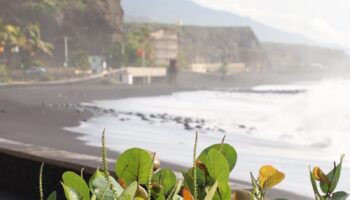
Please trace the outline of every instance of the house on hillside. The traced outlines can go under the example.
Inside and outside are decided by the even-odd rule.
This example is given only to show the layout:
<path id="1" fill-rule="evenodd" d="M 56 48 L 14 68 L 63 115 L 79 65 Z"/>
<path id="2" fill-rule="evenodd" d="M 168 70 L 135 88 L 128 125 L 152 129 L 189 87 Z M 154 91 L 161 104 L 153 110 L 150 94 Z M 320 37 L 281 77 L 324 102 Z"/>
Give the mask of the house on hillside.
<path id="1" fill-rule="evenodd" d="M 170 62 L 170 60 L 175 59 L 177 58 L 178 52 L 178 36 L 176 30 L 164 29 L 159 29 L 158 31 L 152 32 L 150 36 L 151 40 L 152 56 L 153 64 L 156 66 L 168 66 Z"/>

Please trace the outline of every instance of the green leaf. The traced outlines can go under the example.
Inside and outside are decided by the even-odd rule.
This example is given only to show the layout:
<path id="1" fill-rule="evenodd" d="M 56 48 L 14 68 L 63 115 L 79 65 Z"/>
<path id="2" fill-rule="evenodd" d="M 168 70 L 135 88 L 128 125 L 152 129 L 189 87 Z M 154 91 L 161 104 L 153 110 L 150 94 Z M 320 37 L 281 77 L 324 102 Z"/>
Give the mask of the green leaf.
<path id="1" fill-rule="evenodd" d="M 198 199 L 204 199 L 205 195 L 205 189 L 206 185 L 205 180 L 205 174 L 201 170 L 197 170 L 197 185 Z M 194 193 L 194 183 L 193 172 L 193 168 L 190 168 L 187 173 L 183 172 L 182 172 L 184 179 L 184 186 L 185 186 L 190 189 L 191 193 Z"/>
<path id="2" fill-rule="evenodd" d="M 337 185 L 340 178 L 341 171 L 342 167 L 342 163 L 343 161 L 344 155 L 342 155 L 340 161 L 340 163 L 336 166 L 334 174 L 332 174 L 333 176 L 330 175 L 329 177 L 331 181 L 330 193 L 331 192 L 333 192 L 336 188 Z"/>
<path id="3" fill-rule="evenodd" d="M 176 176 L 172 170 L 168 169 L 161 169 L 154 174 L 152 178 L 152 182 L 158 183 L 158 184 L 162 186 L 164 195 L 167 196 L 171 191 L 174 186 L 175 186 L 176 182 Z"/>
<path id="4" fill-rule="evenodd" d="M 57 192 L 55 191 L 51 193 L 47 199 L 48 200 L 56 200 L 57 198 Z"/>
<path id="5" fill-rule="evenodd" d="M 188 173 L 182 172 L 185 182 L 184 184 L 191 190 L 192 193 L 193 185 L 193 179 L 194 181 L 193 174 L 193 168 L 191 168 L 186 172 Z M 204 172 L 198 169 L 197 172 L 197 184 L 199 187 L 201 186 L 205 187 L 206 185 L 205 175 Z"/>
<path id="6" fill-rule="evenodd" d="M 217 189 L 213 198 L 213 200 L 231 200 L 231 189 L 229 184 L 227 182 L 225 186 L 223 189 L 217 188 L 219 189 Z"/>
<path id="7" fill-rule="evenodd" d="M 204 172 L 201 170 L 197 169 L 197 184 L 198 186 L 202 186 L 205 187 L 206 185 L 206 177 L 205 172 Z M 187 173 L 193 178 L 193 168 L 191 168 Z"/>
<path id="8" fill-rule="evenodd" d="M 82 200 L 83 198 L 77 191 L 70 187 L 65 185 L 62 181 L 61 183 L 62 185 L 64 190 L 65 196 L 67 199 L 68 200 Z"/>
<path id="9" fill-rule="evenodd" d="M 342 155 L 340 161 L 341 162 L 332 169 L 327 175 L 328 179 L 332 182 L 331 183 L 330 185 L 324 184 L 326 183 L 320 182 L 320 184 L 321 190 L 325 193 L 331 193 L 335 190 L 339 180 L 341 172 L 342 164 L 344 156 L 345 155 Z"/>
<path id="10" fill-rule="evenodd" d="M 340 191 L 338 192 L 333 193 L 333 194 L 331 198 L 331 200 L 346 200 L 348 198 L 349 194 L 345 193 L 347 192 Z"/>
<path id="11" fill-rule="evenodd" d="M 112 191 L 111 188 L 107 188 L 108 183 L 104 175 L 97 169 L 89 181 L 89 187 L 90 191 L 98 197 L 100 198 L 105 191 L 105 196 L 107 200 L 108 198 L 113 199 L 114 196 Z M 117 196 L 120 196 L 123 192 L 124 190 L 115 179 L 111 176 L 110 177 L 111 183 L 115 189 L 117 193 Z"/>
<path id="12" fill-rule="evenodd" d="M 165 198 L 165 196 L 162 190 L 162 188 L 159 184 L 158 186 L 154 185 L 153 185 L 151 189 L 150 194 L 152 199 L 161 199 Z"/>
<path id="13" fill-rule="evenodd" d="M 174 197 L 175 199 L 175 196 L 177 196 L 180 191 L 182 185 L 182 181 L 181 180 L 179 181 L 178 182 L 176 186 L 176 188 L 174 194 L 175 195 Z"/>
<path id="14" fill-rule="evenodd" d="M 136 181 L 135 181 L 131 183 L 118 198 L 118 200 L 133 200 L 137 190 L 137 186 L 138 186 Z"/>
<path id="15" fill-rule="evenodd" d="M 182 173 L 184 181 L 184 186 L 185 186 L 191 190 L 192 191 L 191 187 L 192 189 L 193 187 L 193 179 L 189 174 L 182 171 Z"/>
<path id="16" fill-rule="evenodd" d="M 117 161 L 115 168 L 116 173 L 118 177 L 126 182 L 126 184 L 130 184 L 131 182 L 136 181 L 140 184 L 146 184 L 148 181 L 150 168 L 152 163 L 152 159 L 148 152 L 142 149 L 137 148 L 133 148 L 126 151 L 120 155 Z"/>
<path id="17" fill-rule="evenodd" d="M 198 158 L 203 163 L 208 153 L 211 149 L 215 149 L 219 151 L 223 154 L 226 159 L 229 166 L 229 171 L 232 171 L 233 167 L 234 168 L 237 161 L 237 154 L 236 150 L 230 145 L 225 143 L 223 144 L 215 144 L 207 148 L 202 151 Z"/>
<path id="18" fill-rule="evenodd" d="M 152 196 L 152 198 L 154 198 L 156 200 L 165 200 L 166 199 L 163 193 L 159 192 L 161 193 L 158 193 Z"/>
<path id="19" fill-rule="evenodd" d="M 81 177 L 81 176 L 73 172 L 69 171 L 67 172 L 66 172 L 62 175 L 63 183 L 67 186 L 73 189 L 80 194 L 83 198 L 83 200 L 90 200 L 90 195 L 89 188 L 86 182 Z"/>
<path id="20" fill-rule="evenodd" d="M 214 196 L 218 186 L 218 182 L 217 180 L 213 186 L 212 186 L 207 194 L 204 199 L 205 200 L 212 200 Z"/>
<path id="21" fill-rule="evenodd" d="M 178 197 L 176 196 L 180 196 L 177 194 L 179 193 L 182 186 L 182 180 L 179 180 L 176 185 L 173 189 L 170 194 L 167 198 L 167 200 L 178 200 Z"/>
<path id="22" fill-rule="evenodd" d="M 226 187 L 229 181 L 229 167 L 225 157 L 224 157 L 222 153 L 220 153 L 218 149 L 214 148 L 210 149 L 207 155 L 205 160 L 201 161 L 206 165 L 209 175 L 213 178 L 219 182 L 219 184 L 218 188 L 224 191 L 227 187 Z"/>

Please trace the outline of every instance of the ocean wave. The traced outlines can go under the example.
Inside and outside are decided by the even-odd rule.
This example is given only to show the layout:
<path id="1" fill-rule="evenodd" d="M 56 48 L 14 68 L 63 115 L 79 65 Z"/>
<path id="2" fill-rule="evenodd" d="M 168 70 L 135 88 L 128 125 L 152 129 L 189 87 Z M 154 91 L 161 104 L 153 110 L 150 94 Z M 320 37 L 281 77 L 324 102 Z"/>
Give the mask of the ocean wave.
<path id="1" fill-rule="evenodd" d="M 273 164 L 285 170 L 286 174 L 292 174 L 296 175 L 288 178 L 282 188 L 291 188 L 295 191 L 301 191 L 309 184 L 307 180 L 300 183 L 307 175 L 307 165 L 311 162 L 326 166 L 325 161 L 331 161 L 338 158 L 342 153 L 350 154 L 348 146 L 350 126 L 350 81 L 325 81 L 306 85 L 274 86 L 264 86 L 252 88 L 248 91 L 220 90 L 181 92 L 166 96 L 133 98 L 103 101 L 97 101 L 87 105 L 103 109 L 99 112 L 103 115 L 82 123 L 75 131 L 88 133 L 82 139 L 95 146 L 99 145 L 99 130 L 105 128 L 111 132 L 109 142 L 114 150 L 121 151 L 134 146 L 139 146 L 157 151 L 166 161 L 190 165 L 191 159 L 184 160 L 185 157 L 191 158 L 193 139 L 193 134 L 196 129 L 200 131 L 200 148 L 210 144 L 219 142 L 224 135 L 226 135 L 226 141 L 236 147 L 240 156 L 237 168 L 238 173 L 234 174 L 235 178 L 243 179 L 245 174 L 263 164 Z M 345 169 L 343 173 L 350 174 L 350 170 Z M 350 166 L 350 162 L 346 161 L 345 166 Z"/>

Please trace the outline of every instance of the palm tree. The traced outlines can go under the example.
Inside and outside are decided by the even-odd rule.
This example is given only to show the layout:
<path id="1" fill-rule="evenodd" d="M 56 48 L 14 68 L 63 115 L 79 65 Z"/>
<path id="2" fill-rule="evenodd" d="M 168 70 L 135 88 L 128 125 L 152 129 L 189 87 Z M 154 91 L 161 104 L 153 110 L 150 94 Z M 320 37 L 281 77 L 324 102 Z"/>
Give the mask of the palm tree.
<path id="1" fill-rule="evenodd" d="M 14 52 L 20 48 L 21 48 L 25 47 L 26 43 L 26 38 L 20 27 L 12 25 L 4 25 L 0 35 L 0 39 L 1 43 L 4 47 L 7 58 L 7 65 L 10 66 L 11 66 L 12 61 L 12 57 L 13 53 Z"/>
<path id="2" fill-rule="evenodd" d="M 51 50 L 53 49 L 53 45 L 50 43 L 46 42 L 42 40 L 41 35 L 40 26 L 37 24 L 29 24 L 27 27 L 27 35 L 28 35 L 26 43 L 26 49 L 30 54 L 30 56 L 34 56 L 39 52 L 41 52 L 50 56 L 52 56 L 52 54 Z"/>

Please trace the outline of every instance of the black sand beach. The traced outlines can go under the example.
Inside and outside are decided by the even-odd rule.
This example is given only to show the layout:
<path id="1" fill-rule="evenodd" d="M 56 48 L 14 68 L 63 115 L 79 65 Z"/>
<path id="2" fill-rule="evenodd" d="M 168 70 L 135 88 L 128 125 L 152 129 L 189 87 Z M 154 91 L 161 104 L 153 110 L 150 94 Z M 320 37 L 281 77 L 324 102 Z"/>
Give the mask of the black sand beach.
<path id="1" fill-rule="evenodd" d="M 80 121 L 89 119 L 93 113 L 86 111 L 77 111 L 73 106 L 82 102 L 89 102 L 95 100 L 101 100 L 145 96 L 153 96 L 169 94 L 176 91 L 193 90 L 213 87 L 242 86 L 248 87 L 265 81 L 256 79 L 232 78 L 222 83 L 218 77 L 205 77 L 192 74 L 184 74 L 180 78 L 182 84 L 175 86 L 164 85 L 160 84 L 127 86 L 109 84 L 107 80 L 99 80 L 80 83 L 61 85 L 53 85 L 47 86 L 43 85 L 21 86 L 0 86 L 0 138 L 40 147 L 48 147 L 52 149 L 87 155 L 100 156 L 100 148 L 88 146 L 77 139 L 78 134 L 69 132 L 62 129 L 64 127 L 78 126 Z M 272 190 L 269 194 L 270 198 L 282 197 L 299 200 L 308 199 L 297 195 L 282 191 Z M 176 170 L 181 167 L 166 163 L 162 163 L 163 168 L 169 166 Z M 119 152 L 109 152 L 109 158 L 115 159 Z M 77 163 L 83 166 L 88 165 L 95 167 L 95 162 Z M 55 156 L 54 160 L 65 160 L 65 157 Z M 246 187 L 246 183 L 239 181 L 234 181 Z"/>

